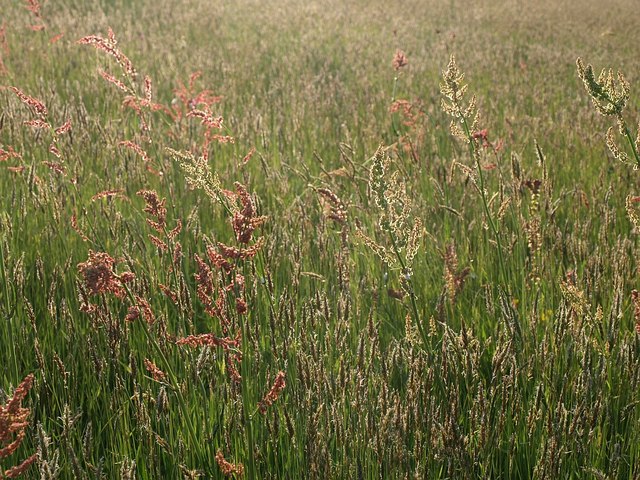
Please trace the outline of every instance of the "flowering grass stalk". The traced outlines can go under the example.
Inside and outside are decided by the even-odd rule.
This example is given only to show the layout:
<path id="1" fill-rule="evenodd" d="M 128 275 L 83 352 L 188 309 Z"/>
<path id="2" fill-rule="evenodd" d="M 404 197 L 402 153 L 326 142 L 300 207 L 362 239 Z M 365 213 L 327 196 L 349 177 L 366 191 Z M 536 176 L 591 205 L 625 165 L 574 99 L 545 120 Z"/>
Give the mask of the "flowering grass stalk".
<path id="1" fill-rule="evenodd" d="M 443 82 L 440 86 L 441 93 L 447 99 L 442 101 L 442 107 L 445 112 L 454 118 L 450 125 L 452 134 L 469 145 L 469 152 L 475 164 L 475 170 L 478 180 L 477 187 L 479 191 L 486 219 L 496 242 L 501 280 L 504 288 L 509 289 L 509 279 L 505 262 L 501 236 L 495 219 L 489 207 L 488 193 L 486 189 L 483 170 L 480 160 L 480 152 L 479 145 L 484 135 L 478 135 L 474 133 L 478 130 L 479 112 L 476 107 L 476 99 L 473 95 L 467 105 L 462 105 L 468 86 L 462 83 L 464 79 L 464 74 L 460 72 L 455 61 L 455 57 L 451 55 L 447 68 L 443 73 Z"/>

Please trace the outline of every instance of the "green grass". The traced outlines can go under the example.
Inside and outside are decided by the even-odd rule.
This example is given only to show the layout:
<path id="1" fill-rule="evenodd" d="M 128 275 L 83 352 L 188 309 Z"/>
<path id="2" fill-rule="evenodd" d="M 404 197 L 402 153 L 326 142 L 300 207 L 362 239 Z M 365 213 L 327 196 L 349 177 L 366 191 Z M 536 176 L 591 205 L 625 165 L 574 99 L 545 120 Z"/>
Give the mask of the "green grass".
<path id="1" fill-rule="evenodd" d="M 640 479 L 640 344 L 631 292 L 638 287 L 638 234 L 624 208 L 627 195 L 638 195 L 637 171 L 611 158 L 604 135 L 613 122 L 596 114 L 576 72 L 575 59 L 623 71 L 632 86 L 625 117 L 634 135 L 640 106 L 635 5 L 631 0 L 613 1 L 605 10 L 597 0 L 521 2 L 407 1 L 400 7 L 377 1 L 135 1 L 47 2 L 40 10 L 45 31 L 28 29 L 39 21 L 16 0 L 1 11 L 7 49 L 0 41 L 0 54 L 6 69 L 0 81 L 44 102 L 54 129 L 70 118 L 73 128 L 57 140 L 66 176 L 53 171 L 42 162 L 60 162 L 48 151 L 53 132 L 23 125 L 35 115 L 10 89 L 0 89 L 0 148 L 12 147 L 23 156 L 0 161 L 0 404 L 30 372 L 36 380 L 23 405 L 32 410 L 24 441 L 16 453 L 0 460 L 0 474 L 37 451 L 39 457 L 24 478 L 222 478 L 215 453 L 243 466 L 245 478 L 613 478 Z M 255 257 L 231 262 L 244 281 L 225 291 L 224 320 L 210 316 L 198 295 L 196 255 L 204 260 L 218 242 L 239 247 L 228 210 L 236 203 L 215 187 L 212 194 L 190 186 L 185 171 L 166 149 L 201 152 L 205 129 L 196 118 L 142 110 L 152 129 L 145 135 L 138 114 L 123 104 L 126 94 L 99 77 L 100 68 L 129 83 L 112 57 L 75 41 L 90 34 L 105 37 L 109 26 L 139 73 L 136 94 L 144 98 L 143 76 L 153 79 L 153 103 L 180 107 L 175 90 L 198 70 L 194 91 L 209 90 L 223 99 L 211 107 L 235 142 L 208 146 L 209 164 L 224 190 L 235 190 L 234 181 L 246 186 L 265 221 L 252 235 L 266 240 Z M 439 89 L 453 53 L 482 115 L 477 126 L 500 151 L 471 142 L 478 154 L 451 134 Z M 389 158 L 386 182 L 394 171 L 405 190 L 407 228 L 383 232 L 369 171 L 381 143 Z M 98 310 L 82 312 L 87 286 L 77 264 L 87 261 L 90 249 L 117 258 L 116 273 L 131 271 L 137 276 L 120 299 L 110 292 L 88 297 Z M 408 281 L 399 267 L 386 265 L 356 234 L 356 228 L 386 248 L 402 247 L 415 217 L 425 226 Z M 166 201 L 167 231 L 181 221 L 183 229 L 173 240 L 149 226 L 141 189 L 154 190 Z M 181 346 L 175 339 L 208 332 L 239 339 L 237 348 Z M 264 416 L 257 409 L 279 371 L 286 373 L 286 387 Z M 148 302 L 157 322 L 124 321 L 136 295 Z M 330 189 L 346 206 L 345 222 L 330 219 L 332 203 L 317 190 Z M 213 272 L 214 298 L 235 278 L 208 261 Z M 390 111 L 394 99 L 408 101 L 414 120 Z M 395 72 L 391 63 L 397 48 L 405 52 L 410 64 Z M 152 360 L 168 377 L 159 382 L 145 369 L 144 359 Z M 127 139 L 143 146 L 151 164 L 119 143 Z M 148 234 L 168 242 L 168 251 L 160 252 Z M 482 172 L 484 195 L 468 177 Z M 177 305 L 161 292 L 161 283 L 178 295 Z M 236 312 L 236 297 L 247 300 L 247 314 Z M 93 200 L 98 192 L 118 189 L 119 195 Z M 180 261 L 171 260 L 178 241 L 183 249 Z M 237 360 L 239 383 L 232 379 L 233 355 Z M 244 166 L 242 159 L 255 146 L 255 153 Z M 537 199 L 532 180 L 541 180 Z"/>

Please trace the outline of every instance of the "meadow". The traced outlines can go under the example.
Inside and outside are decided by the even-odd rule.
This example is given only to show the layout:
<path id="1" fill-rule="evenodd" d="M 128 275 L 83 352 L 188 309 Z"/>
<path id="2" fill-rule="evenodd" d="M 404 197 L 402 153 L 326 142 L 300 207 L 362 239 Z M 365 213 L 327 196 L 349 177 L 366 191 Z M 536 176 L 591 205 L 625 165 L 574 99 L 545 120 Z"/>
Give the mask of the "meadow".
<path id="1" fill-rule="evenodd" d="M 81 479 L 247 478 L 252 479 L 640 479 L 640 176 L 640 62 L 637 50 L 640 21 L 634 0 L 498 0 L 314 1 L 96 0 L 91 2 L 3 0 L 0 6 L 0 478 Z"/>

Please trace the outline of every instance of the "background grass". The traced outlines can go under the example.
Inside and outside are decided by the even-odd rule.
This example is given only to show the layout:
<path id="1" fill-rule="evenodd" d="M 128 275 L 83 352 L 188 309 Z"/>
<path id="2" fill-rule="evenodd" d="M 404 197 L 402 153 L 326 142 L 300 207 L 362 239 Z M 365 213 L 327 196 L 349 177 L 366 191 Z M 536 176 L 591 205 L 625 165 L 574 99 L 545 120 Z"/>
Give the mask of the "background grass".
<path id="1" fill-rule="evenodd" d="M 15 86 L 45 103 L 56 126 L 70 117 L 74 129 L 60 141 L 68 174 L 62 177 L 40 163 L 51 158 L 47 136 L 23 125 L 33 115 L 9 90 L 0 90 L 0 146 L 15 148 L 23 157 L 0 163 L 0 241 L 2 245 L 0 303 L 0 385 L 8 392 L 31 371 L 37 380 L 26 404 L 33 410 L 27 441 L 4 468 L 38 450 L 38 466 L 27 472 L 27 478 L 177 478 L 198 473 L 214 479 L 222 475 L 213 457 L 219 449 L 229 461 L 243 463 L 248 478 L 639 478 L 639 336 L 635 333 L 631 290 L 637 287 L 638 237 L 624 211 L 626 195 L 638 193 L 637 172 L 611 159 L 603 137 L 609 122 L 596 114 L 575 72 L 575 58 L 623 70 L 633 87 L 627 121 L 634 125 L 638 104 L 637 16 L 634 2 L 564 1 L 506 2 L 408 1 L 395 5 L 377 1 L 128 1 L 76 3 L 43 2 L 44 32 L 26 28 L 36 22 L 20 1 L 6 2 L 0 17 L 7 30 L 2 85 Z M 205 315 L 196 295 L 194 254 L 204 255 L 207 240 L 231 243 L 234 236 L 224 209 L 187 185 L 184 174 L 164 148 L 187 149 L 201 142 L 201 129 L 193 119 L 175 123 L 155 113 L 148 152 L 161 176 L 148 172 L 140 158 L 118 145 L 123 140 L 141 141 L 139 122 L 132 110 L 122 106 L 123 95 L 97 75 L 97 67 L 118 73 L 118 66 L 103 53 L 75 42 L 90 33 L 105 36 L 109 25 L 139 71 L 153 78 L 155 101 L 170 106 L 178 84 L 201 70 L 198 85 L 224 97 L 216 107 L 235 143 L 211 146 L 210 164 L 226 189 L 238 180 L 254 192 L 260 214 L 270 217 L 259 233 L 267 239 L 262 253 L 245 267 L 250 315 L 232 319 L 242 334 L 241 386 L 230 382 L 220 349 L 187 349 L 168 342 L 163 329 L 174 335 L 222 330 L 218 321 Z M 377 209 L 368 194 L 369 161 L 380 143 L 391 146 L 392 169 L 400 172 L 414 209 L 427 230 L 414 265 L 413 285 L 428 343 L 418 339 L 409 321 L 410 301 L 393 298 L 387 290 L 401 290 L 400 277 L 354 237 L 354 222 L 381 241 Z M 490 142 L 505 142 L 499 154 L 485 153 L 487 189 L 495 212 L 506 197 L 511 199 L 499 224 L 507 266 L 507 285 L 500 282 L 495 240 L 487 229 L 479 194 L 454 161 L 474 166 L 465 145 L 452 138 L 440 102 L 441 74 L 453 52 L 476 96 Z M 149 300 L 159 320 L 148 337 L 141 322 L 124 323 L 128 300 L 96 299 L 111 312 L 107 320 L 80 312 L 78 263 L 86 260 L 90 247 L 123 260 L 117 269 L 136 272 L 135 291 Z M 184 259 L 174 278 L 167 259 L 149 241 L 142 200 L 134 194 L 141 189 L 154 189 L 167 200 L 169 226 L 181 218 Z M 315 188 L 328 187 L 347 204 L 349 239 L 341 239 L 340 226 L 327 219 Z M 145 357 L 163 365 L 153 344 L 160 346 L 180 384 L 159 385 L 142 367 Z M 459 268 L 471 269 L 455 300 L 448 295 L 445 258 L 454 244 Z M 264 417 L 255 410 L 279 370 L 286 371 L 287 387 Z M 389 109 L 394 99 L 407 99 L 421 115 L 411 127 Z M 159 283 L 181 286 L 183 301 L 177 308 L 159 291 Z M 523 179 L 543 180 L 538 210 Z M 410 64 L 397 73 L 390 63 L 398 47 L 406 53 Z M 91 201 L 94 193 L 122 188 L 124 197 Z M 73 214 L 90 241 L 85 243 L 70 225 Z M 539 249 L 530 248 L 530 231 L 538 221 Z M 240 162 L 252 146 L 257 151 L 245 167 Z M 512 162 L 520 164 L 520 179 L 512 174 Z M 6 167 L 25 165 L 20 175 Z M 541 165 L 534 140 L 546 158 Z"/>

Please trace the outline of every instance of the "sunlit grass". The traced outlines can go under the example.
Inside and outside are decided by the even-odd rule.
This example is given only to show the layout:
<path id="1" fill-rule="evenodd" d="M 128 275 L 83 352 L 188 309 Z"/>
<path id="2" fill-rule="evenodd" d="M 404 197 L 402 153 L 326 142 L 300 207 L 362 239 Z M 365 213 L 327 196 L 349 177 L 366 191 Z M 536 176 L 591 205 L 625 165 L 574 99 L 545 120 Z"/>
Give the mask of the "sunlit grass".
<path id="1" fill-rule="evenodd" d="M 0 13 L 0 86 L 0 235 L 0 408 L 7 404 L 19 383 L 33 373 L 33 386 L 22 402 L 25 438 L 14 453 L 0 456 L 0 474 L 28 459 L 24 478 L 304 478 L 639 478 L 640 361 L 637 218 L 637 171 L 612 158 L 605 133 L 612 123 L 596 114 L 576 72 L 575 58 L 623 71 L 631 87 L 624 111 L 629 133 L 612 138 L 632 159 L 639 101 L 635 3 L 621 0 L 604 9 L 599 1 L 483 2 L 410 1 L 399 8 L 377 1 L 184 2 L 104 1 L 76 5 L 12 1 Z M 463 100 L 451 90 L 454 82 L 469 89 Z M 0 415 L 0 451 L 9 441 Z M 464 80 L 448 64 L 453 53 Z"/>

